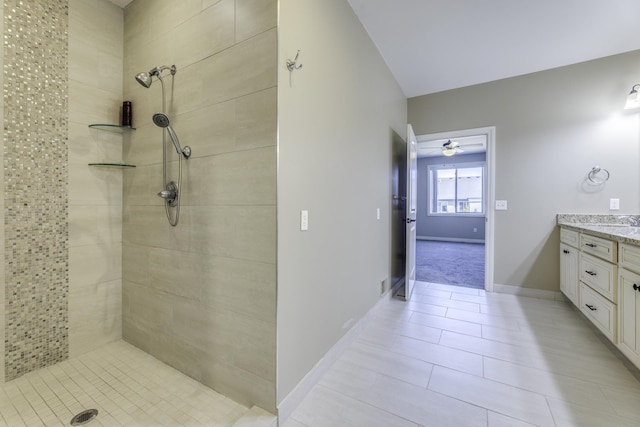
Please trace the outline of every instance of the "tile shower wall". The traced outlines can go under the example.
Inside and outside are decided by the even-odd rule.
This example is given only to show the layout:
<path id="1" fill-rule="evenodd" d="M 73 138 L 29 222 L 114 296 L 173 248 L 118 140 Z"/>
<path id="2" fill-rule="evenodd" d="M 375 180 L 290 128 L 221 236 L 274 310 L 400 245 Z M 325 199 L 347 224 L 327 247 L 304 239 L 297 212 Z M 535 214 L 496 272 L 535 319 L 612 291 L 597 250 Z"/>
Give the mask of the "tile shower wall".
<path id="1" fill-rule="evenodd" d="M 10 380 L 32 370 L 58 362 L 68 357 L 68 269 L 67 128 L 68 10 L 66 1 L 54 0 L 44 1 L 4 0 L 4 115 L 4 268 L 5 298 L 4 302 L 5 342 L 4 367 L 6 379 Z"/>
<path id="2" fill-rule="evenodd" d="M 5 315 L 0 318 L 0 332 L 5 339 L 1 340 L 0 356 L 5 369 L 0 370 L 0 380 L 10 379 L 23 373 L 93 349 L 121 337 L 121 270 L 122 172 L 90 169 L 86 163 L 107 160 L 121 160 L 123 136 L 88 130 L 88 123 L 117 122 L 122 91 L 123 37 L 123 10 L 106 0 L 35 1 L 10 1 L 0 4 L 2 32 L 7 38 L 1 62 L 7 61 L 7 68 L 1 78 L 6 85 L 4 102 L 0 106 L 0 121 L 7 119 L 2 156 L 4 171 L 0 179 L 6 195 L 0 201 L 4 219 L 0 228 L 0 249 L 5 262 L 0 264 L 0 275 L 3 279 L 0 306 L 5 307 Z"/>
<path id="3" fill-rule="evenodd" d="M 88 167 L 88 163 L 122 160 L 123 134 L 88 128 L 91 123 L 107 123 L 118 124 L 122 97 L 124 15 L 122 9 L 106 0 L 69 0 L 69 275 L 69 352 L 71 358 L 122 337 L 122 295 L 121 288 L 122 266 L 122 188 L 124 171 L 120 169 Z"/>
<path id="4" fill-rule="evenodd" d="M 138 166 L 124 176 L 123 261 L 123 333 L 124 339 L 208 386 L 244 404 L 255 404 L 275 412 L 275 350 L 276 164 L 276 40 L 277 0 L 136 0 L 125 9 L 125 98 L 133 100 L 136 131 L 124 143 L 125 160 Z M 190 145 L 194 155 L 183 164 L 183 195 L 180 222 L 176 228 L 168 224 L 162 202 L 155 194 L 162 189 L 162 133 L 151 121 L 151 115 L 161 109 L 161 88 L 157 79 L 148 90 L 135 83 L 134 76 L 157 65 L 177 65 L 176 77 L 166 76 L 168 114 L 183 146 Z M 177 178 L 176 151 L 167 151 L 173 161 L 168 176 Z"/>

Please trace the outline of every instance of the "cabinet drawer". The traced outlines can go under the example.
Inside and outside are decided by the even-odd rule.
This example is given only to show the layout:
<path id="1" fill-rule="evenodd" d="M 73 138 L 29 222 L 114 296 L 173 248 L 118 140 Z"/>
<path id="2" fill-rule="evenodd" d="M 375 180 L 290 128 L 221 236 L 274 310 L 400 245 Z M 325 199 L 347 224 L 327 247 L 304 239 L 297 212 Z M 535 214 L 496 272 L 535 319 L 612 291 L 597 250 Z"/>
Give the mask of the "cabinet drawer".
<path id="1" fill-rule="evenodd" d="M 633 272 L 640 273 L 640 247 L 635 246 L 621 243 L 619 249 L 619 265 Z"/>
<path id="2" fill-rule="evenodd" d="M 615 303 L 617 290 L 617 266 L 587 254 L 580 253 L 579 276 L 581 281 L 587 284 L 607 298 Z"/>
<path id="3" fill-rule="evenodd" d="M 579 232 L 563 228 L 560 228 L 560 238 L 561 242 L 574 247 L 579 248 Z"/>
<path id="4" fill-rule="evenodd" d="M 616 253 L 617 246 L 616 242 L 589 235 L 581 234 L 580 237 L 580 249 L 585 252 L 589 253 L 611 262 L 617 262 L 617 251 Z"/>
<path id="5" fill-rule="evenodd" d="M 607 300 L 582 282 L 580 285 L 580 309 L 612 342 L 616 343 L 616 332 L 617 318 L 616 305 Z"/>

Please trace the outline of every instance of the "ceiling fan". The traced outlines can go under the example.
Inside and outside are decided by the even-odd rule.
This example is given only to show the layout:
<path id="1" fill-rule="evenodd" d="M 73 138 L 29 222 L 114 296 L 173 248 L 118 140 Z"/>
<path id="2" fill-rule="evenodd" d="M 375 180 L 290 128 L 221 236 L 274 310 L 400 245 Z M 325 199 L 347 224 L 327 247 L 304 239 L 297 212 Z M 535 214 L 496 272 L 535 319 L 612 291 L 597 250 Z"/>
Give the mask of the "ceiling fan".
<path id="1" fill-rule="evenodd" d="M 457 142 L 453 142 L 455 141 L 448 140 L 447 142 L 443 144 L 441 150 L 443 155 L 446 156 L 452 156 L 458 153 L 460 153 L 464 152 L 464 150 L 460 148 L 460 144 Z"/>

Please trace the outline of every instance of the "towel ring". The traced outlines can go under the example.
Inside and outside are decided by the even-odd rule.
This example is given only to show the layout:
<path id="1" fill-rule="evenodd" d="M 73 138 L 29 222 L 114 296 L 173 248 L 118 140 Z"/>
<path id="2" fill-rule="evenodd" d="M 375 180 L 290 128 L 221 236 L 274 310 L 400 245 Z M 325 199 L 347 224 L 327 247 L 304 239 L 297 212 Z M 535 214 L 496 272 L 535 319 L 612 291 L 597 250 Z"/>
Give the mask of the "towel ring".
<path id="1" fill-rule="evenodd" d="M 594 166 L 588 174 L 588 179 L 592 182 L 599 185 L 604 183 L 609 180 L 610 176 L 609 171 L 605 169 L 598 166 Z"/>

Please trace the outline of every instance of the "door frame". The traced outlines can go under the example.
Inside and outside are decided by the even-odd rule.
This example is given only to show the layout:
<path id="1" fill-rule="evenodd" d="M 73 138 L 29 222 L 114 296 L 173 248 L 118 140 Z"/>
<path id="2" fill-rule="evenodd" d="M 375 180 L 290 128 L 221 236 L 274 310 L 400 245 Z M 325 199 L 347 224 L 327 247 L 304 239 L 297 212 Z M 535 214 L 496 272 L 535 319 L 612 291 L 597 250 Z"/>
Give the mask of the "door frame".
<path id="1" fill-rule="evenodd" d="M 430 134 L 423 134 L 417 136 L 418 143 L 425 140 L 446 139 L 452 139 L 477 135 L 486 135 L 487 139 L 486 156 L 486 168 L 487 172 L 486 185 L 485 210 L 485 278 L 484 289 L 489 292 L 492 292 L 494 288 L 494 243 L 495 189 L 495 142 L 496 126 L 486 127 L 443 132 Z"/>

